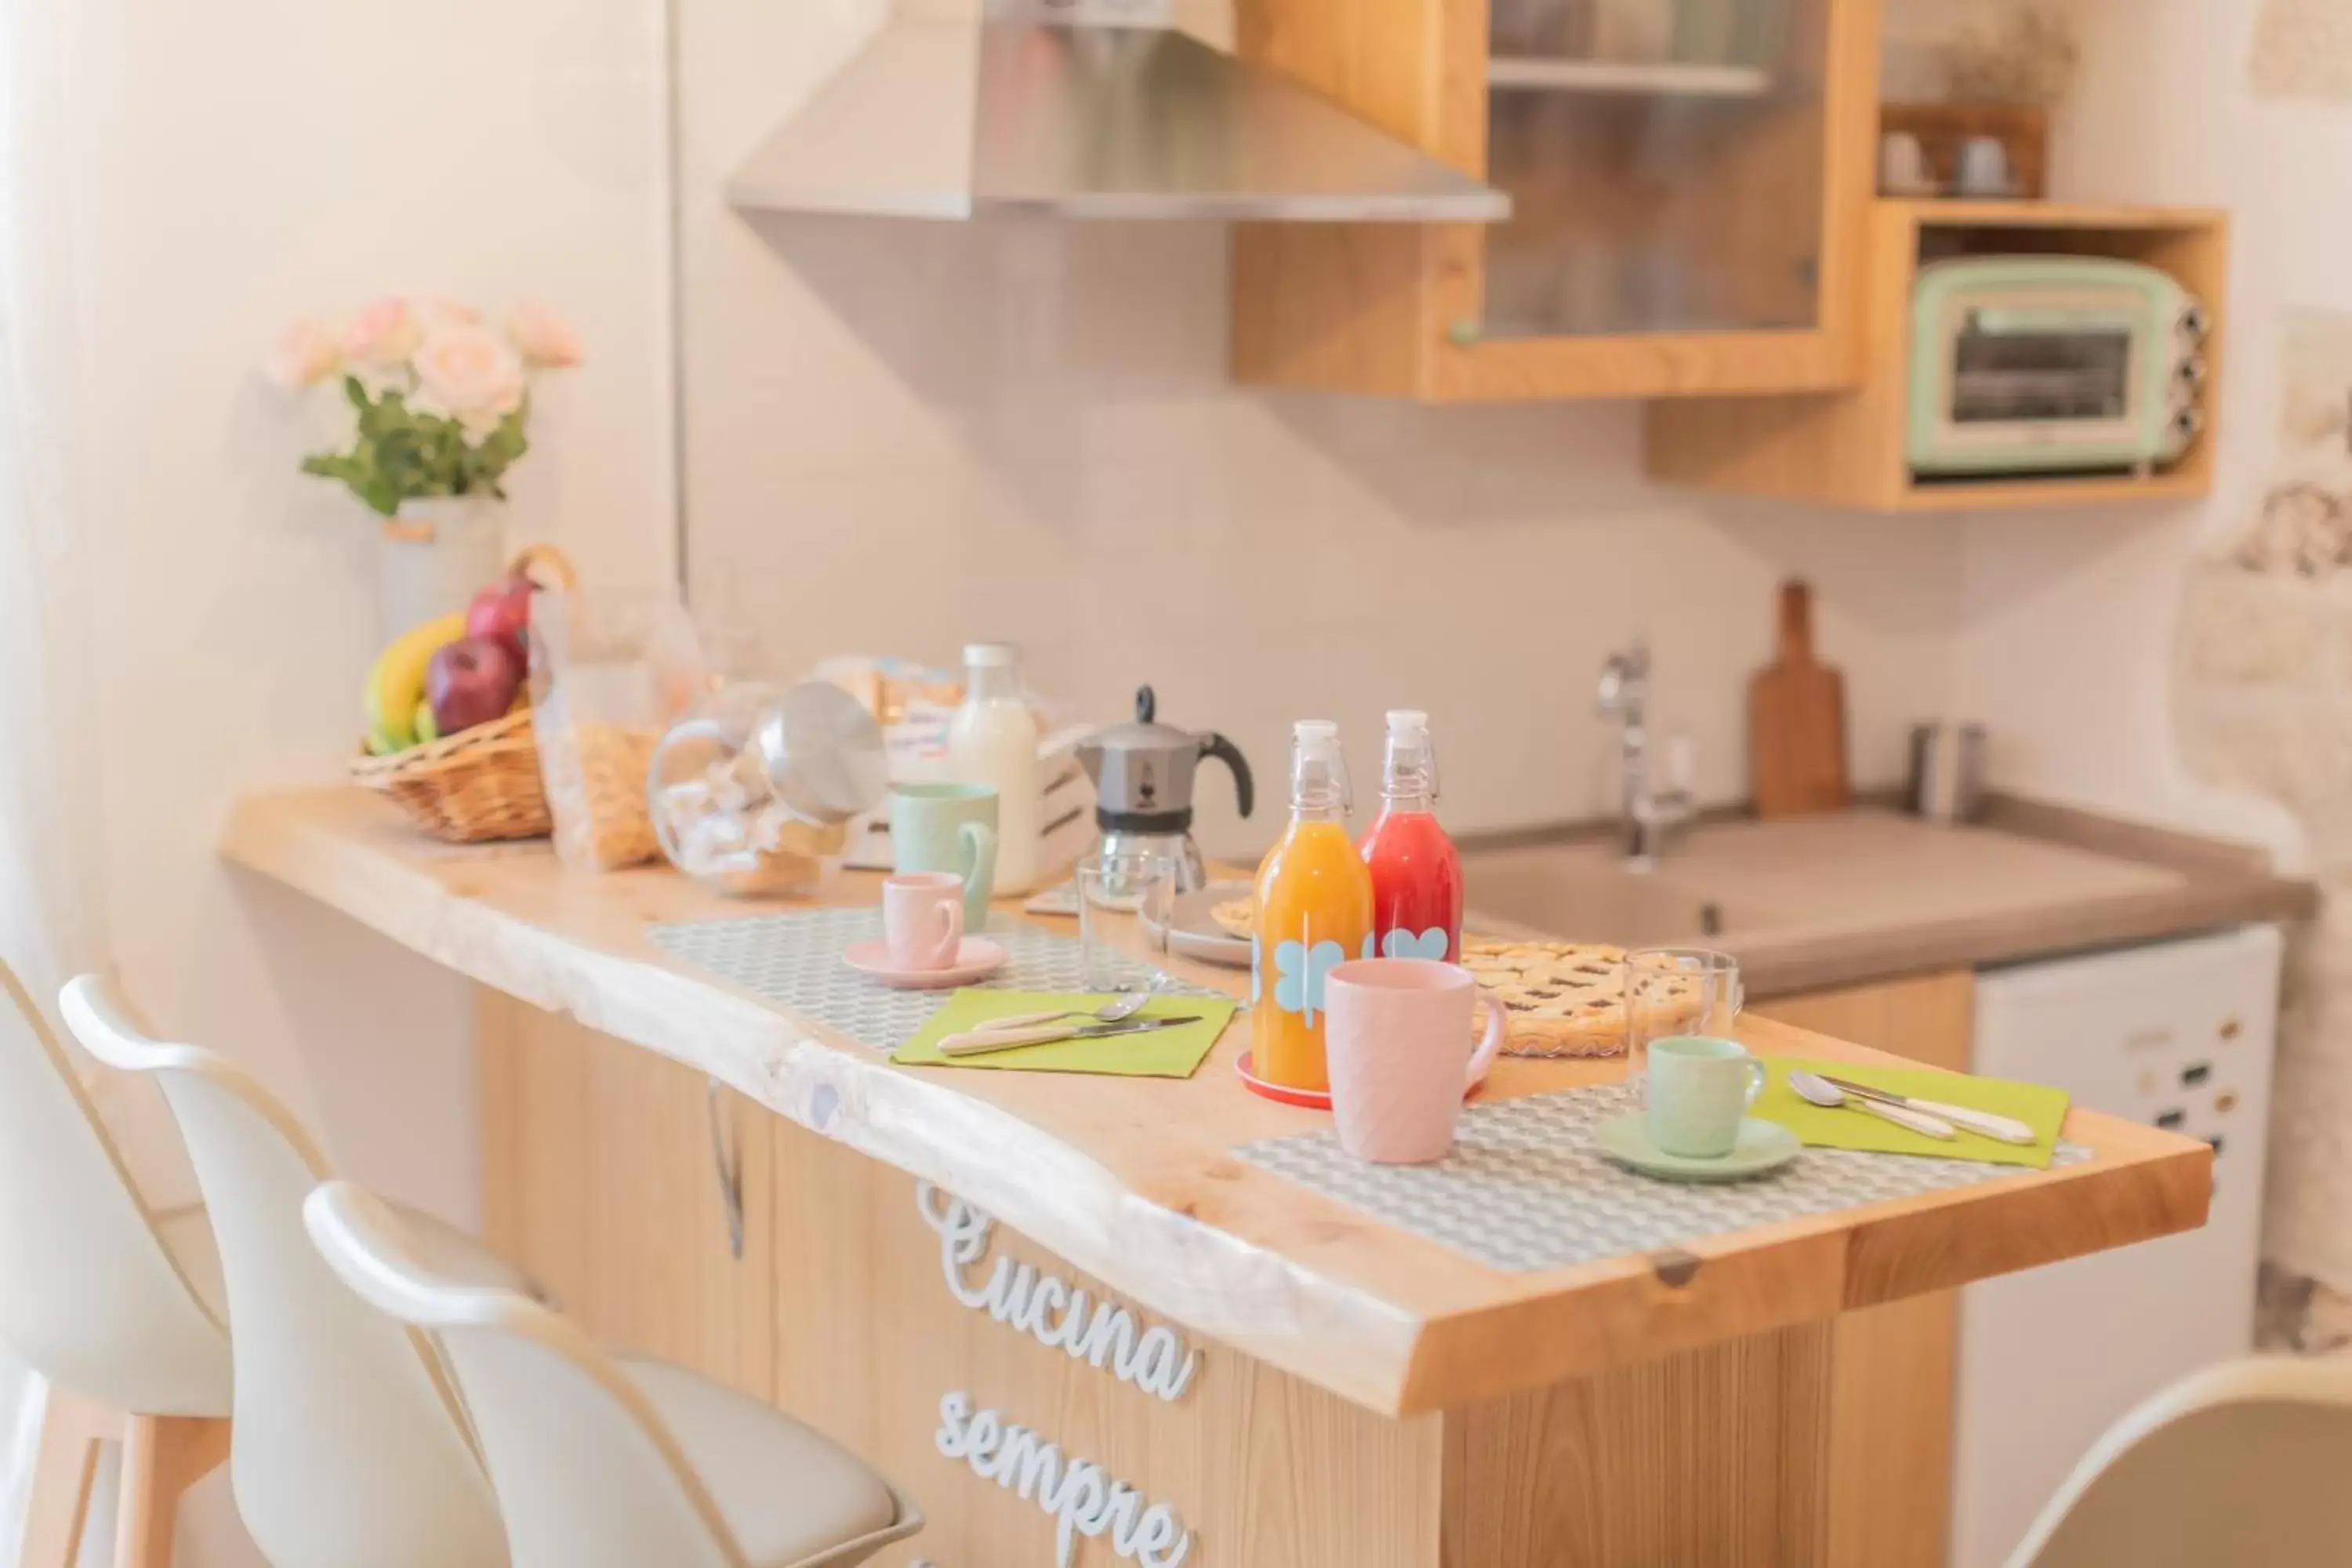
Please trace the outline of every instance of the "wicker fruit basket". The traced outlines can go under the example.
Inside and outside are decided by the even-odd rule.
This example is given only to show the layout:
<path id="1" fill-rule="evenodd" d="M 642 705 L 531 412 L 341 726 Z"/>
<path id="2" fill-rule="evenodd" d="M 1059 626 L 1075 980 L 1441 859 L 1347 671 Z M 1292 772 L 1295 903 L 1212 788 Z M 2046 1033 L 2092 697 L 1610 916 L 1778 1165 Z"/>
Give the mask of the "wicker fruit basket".
<path id="1" fill-rule="evenodd" d="M 392 755 L 362 757 L 351 764 L 354 781 L 391 797 L 420 829 L 445 840 L 460 843 L 546 837 L 552 827 L 529 710 Z"/>
<path id="2" fill-rule="evenodd" d="M 352 780 L 392 799 L 421 830 L 446 841 L 466 843 L 546 837 L 552 827 L 530 711 L 523 708 L 490 722 L 388 755 L 362 755 L 350 764 Z M 543 586 L 567 590 L 576 585 L 577 575 L 567 556 L 551 545 L 538 544 L 523 549 L 509 566 L 509 574 L 524 574 Z"/>

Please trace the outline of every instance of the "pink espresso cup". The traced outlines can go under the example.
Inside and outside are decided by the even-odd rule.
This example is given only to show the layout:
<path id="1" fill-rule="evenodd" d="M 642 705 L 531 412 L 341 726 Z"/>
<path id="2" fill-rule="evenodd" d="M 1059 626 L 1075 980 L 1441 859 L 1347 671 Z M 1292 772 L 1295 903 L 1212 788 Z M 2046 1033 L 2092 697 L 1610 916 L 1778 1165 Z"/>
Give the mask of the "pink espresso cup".
<path id="1" fill-rule="evenodd" d="M 884 879 L 882 897 L 885 943 L 890 962 L 903 970 L 934 971 L 949 967 L 954 962 L 963 935 L 962 879 L 947 872 L 919 872 L 893 875 Z"/>
<path id="2" fill-rule="evenodd" d="M 1507 1026 L 1505 1009 L 1457 964 L 1424 959 L 1370 959 L 1338 964 L 1326 977 L 1326 1046 L 1334 1115 L 1342 1148 L 1352 1157 L 1385 1163 L 1422 1163 L 1442 1158 L 1451 1147 L 1463 1100 L 1505 1043 Z M 1484 1037 L 1473 1048 L 1474 999 L 1484 997 L 1489 1013 Z"/>

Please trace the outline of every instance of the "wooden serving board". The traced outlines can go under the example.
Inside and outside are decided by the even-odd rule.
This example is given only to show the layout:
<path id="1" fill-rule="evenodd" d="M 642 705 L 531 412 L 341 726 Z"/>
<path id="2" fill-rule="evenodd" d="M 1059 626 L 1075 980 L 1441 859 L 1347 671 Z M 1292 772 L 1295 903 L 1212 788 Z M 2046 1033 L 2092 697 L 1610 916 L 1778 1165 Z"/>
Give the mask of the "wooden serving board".
<path id="1" fill-rule="evenodd" d="M 1750 692 L 1751 788 L 1758 816 L 1767 818 L 1842 810 L 1850 804 L 1843 675 L 1817 659 L 1812 647 L 1810 587 L 1793 579 L 1782 585 L 1780 611 L 1780 651 L 1778 660 L 1753 677 Z"/>

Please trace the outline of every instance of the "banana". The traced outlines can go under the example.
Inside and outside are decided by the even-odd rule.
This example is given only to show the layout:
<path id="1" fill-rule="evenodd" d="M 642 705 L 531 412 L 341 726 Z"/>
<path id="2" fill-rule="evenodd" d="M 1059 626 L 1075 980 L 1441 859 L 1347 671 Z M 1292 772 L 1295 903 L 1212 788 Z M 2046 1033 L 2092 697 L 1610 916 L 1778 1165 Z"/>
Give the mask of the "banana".
<path id="1" fill-rule="evenodd" d="M 413 728 L 419 743 L 429 743 L 441 738 L 429 700 L 420 700 L 415 707 Z"/>
<path id="2" fill-rule="evenodd" d="M 404 633 L 381 653 L 367 677 L 364 697 L 366 716 L 371 731 L 396 742 L 401 749 L 415 743 L 414 716 L 424 691 L 426 668 L 435 651 L 466 635 L 464 612 L 457 612 L 424 623 Z"/>

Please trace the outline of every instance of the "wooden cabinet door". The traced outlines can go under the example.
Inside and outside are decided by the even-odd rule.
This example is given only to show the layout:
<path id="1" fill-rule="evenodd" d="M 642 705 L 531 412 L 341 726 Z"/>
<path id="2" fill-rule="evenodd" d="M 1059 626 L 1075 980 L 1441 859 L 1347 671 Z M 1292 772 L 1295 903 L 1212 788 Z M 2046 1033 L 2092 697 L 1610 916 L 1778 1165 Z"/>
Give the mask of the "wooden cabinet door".
<path id="1" fill-rule="evenodd" d="M 671 1360 L 767 1401 L 775 1397 L 773 1114 L 682 1065 L 485 989 L 477 1010 L 486 1237 L 529 1270 L 562 1309 L 613 1349 Z M 740 1193 L 740 1249 L 727 1187 Z M 722 1163 L 734 1177 L 722 1184 Z"/>
<path id="2" fill-rule="evenodd" d="M 1949 1525 L 1956 1292 L 1943 1291 L 1851 1312 L 1836 1321 L 1832 1352 L 1828 1563 L 1833 1568 L 1874 1568 L 1896 1563 L 1929 1568 L 1945 1561 Z M 1974 975 L 1961 971 L 1776 999 L 1754 1009 L 1764 1016 L 1960 1072 L 1969 1068 Z"/>
<path id="3" fill-rule="evenodd" d="M 1555 0 L 1240 0 L 1236 49 L 1509 195 L 1513 214 L 1494 225 L 1264 224 L 1235 226 L 1234 366 L 1237 379 L 1451 402 L 1800 392 L 1855 385 L 1863 372 L 1862 284 L 1875 169 L 1879 0 L 1622 0 L 1611 6 L 1561 5 Z"/>

